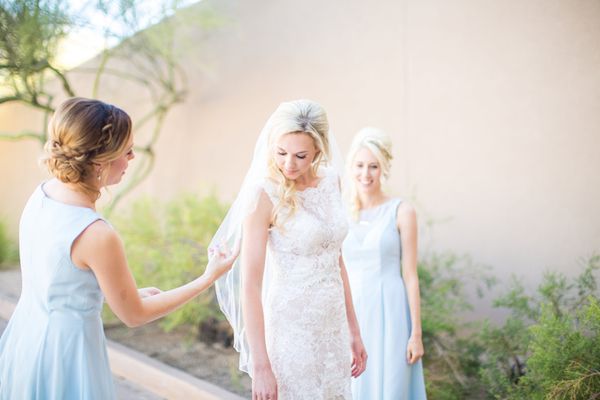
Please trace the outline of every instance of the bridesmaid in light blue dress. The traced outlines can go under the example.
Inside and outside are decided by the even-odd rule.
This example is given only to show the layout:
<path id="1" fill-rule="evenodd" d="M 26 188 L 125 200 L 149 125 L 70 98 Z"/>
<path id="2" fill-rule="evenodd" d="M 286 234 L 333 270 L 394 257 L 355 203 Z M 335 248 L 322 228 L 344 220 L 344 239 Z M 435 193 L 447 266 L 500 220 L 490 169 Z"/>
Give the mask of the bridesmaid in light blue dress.
<path id="1" fill-rule="evenodd" d="M 119 318 L 129 326 L 137 326 L 161 317 L 187 302 L 209 286 L 232 265 L 236 255 L 221 248 L 215 251 L 203 275 L 182 287 L 163 292 L 155 288 L 137 289 L 126 261 L 118 234 L 94 209 L 102 187 L 119 182 L 133 156 L 130 117 L 122 110 L 96 100 L 72 98 L 60 105 L 49 124 L 46 165 L 55 178 L 38 186 L 27 202 L 20 221 L 19 234 L 22 277 L 22 293 L 14 312 L 0 340 L 0 400 L 28 399 L 53 400 L 111 400 L 115 396 L 100 313 L 104 299 Z"/>
<path id="2" fill-rule="evenodd" d="M 365 347 L 369 358 L 365 372 L 352 382 L 353 400 L 419 400 L 426 399 L 425 387 L 421 357 L 424 353 L 421 335 L 420 300 L 416 262 L 416 216 L 413 208 L 401 199 L 388 197 L 381 189 L 381 180 L 388 177 L 391 158 L 391 142 L 383 132 L 373 128 L 365 128 L 356 135 L 348 159 L 350 217 L 350 229 L 343 245 L 343 257 L 347 268 L 353 301 Z"/>

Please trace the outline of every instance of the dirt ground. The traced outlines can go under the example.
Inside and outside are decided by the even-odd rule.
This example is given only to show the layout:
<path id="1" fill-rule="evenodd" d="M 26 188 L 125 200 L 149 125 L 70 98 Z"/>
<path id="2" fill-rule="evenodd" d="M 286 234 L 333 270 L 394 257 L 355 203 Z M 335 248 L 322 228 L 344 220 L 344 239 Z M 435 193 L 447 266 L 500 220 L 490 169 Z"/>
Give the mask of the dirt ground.
<path id="1" fill-rule="evenodd" d="M 166 333 L 160 328 L 159 323 L 155 322 L 141 327 L 132 329 L 121 325 L 110 326 L 105 328 L 106 337 L 125 345 L 176 368 L 247 398 L 251 398 L 251 381 L 247 375 L 238 370 L 238 354 L 233 348 L 223 348 L 220 344 L 207 345 L 197 340 L 188 332 L 177 330 Z"/>

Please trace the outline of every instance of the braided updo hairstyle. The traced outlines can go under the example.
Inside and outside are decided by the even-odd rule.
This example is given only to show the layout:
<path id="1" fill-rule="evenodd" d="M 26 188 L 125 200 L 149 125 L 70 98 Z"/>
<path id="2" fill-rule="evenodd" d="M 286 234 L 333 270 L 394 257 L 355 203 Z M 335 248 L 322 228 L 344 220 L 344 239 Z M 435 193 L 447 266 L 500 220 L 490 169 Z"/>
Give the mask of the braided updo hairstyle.
<path id="1" fill-rule="evenodd" d="M 98 176 L 94 165 L 110 162 L 118 158 L 125 150 L 131 135 L 131 120 L 127 113 L 115 106 L 96 100 L 75 97 L 65 101 L 57 108 L 50 121 L 48 128 L 49 134 L 48 139 L 44 147 L 46 154 L 43 160 L 50 173 L 62 182 L 76 184 L 81 192 L 87 195 L 94 201 L 100 196 L 100 190 L 106 179 L 107 167 Z"/>

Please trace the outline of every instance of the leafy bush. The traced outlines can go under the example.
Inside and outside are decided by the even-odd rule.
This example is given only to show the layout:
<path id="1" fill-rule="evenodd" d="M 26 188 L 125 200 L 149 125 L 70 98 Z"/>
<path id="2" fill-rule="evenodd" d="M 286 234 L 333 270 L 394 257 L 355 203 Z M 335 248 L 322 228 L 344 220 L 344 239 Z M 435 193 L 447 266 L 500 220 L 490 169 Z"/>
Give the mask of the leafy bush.
<path id="1" fill-rule="evenodd" d="M 6 227 L 4 222 L 0 220 L 0 267 L 5 266 L 11 266 L 18 263 L 18 248 L 16 244 L 10 239 L 7 232 Z"/>
<path id="2" fill-rule="evenodd" d="M 534 294 L 529 294 L 519 280 L 513 278 L 506 293 L 494 301 L 493 306 L 509 310 L 509 314 L 503 324 L 499 325 L 486 320 L 467 323 L 460 316 L 471 309 L 468 288 L 479 285 L 478 290 L 493 285 L 494 281 L 479 267 L 473 265 L 468 258 L 447 254 L 427 256 L 421 263 L 419 268 L 422 303 L 423 340 L 426 352 L 424 362 L 428 397 L 434 399 L 498 399 L 517 400 L 600 399 L 600 309 L 596 274 L 600 268 L 600 256 L 594 256 L 587 261 L 582 274 L 570 280 L 560 273 L 547 272 Z"/>
<path id="3" fill-rule="evenodd" d="M 587 261 L 583 273 L 570 281 L 563 274 L 552 272 L 546 273 L 534 296 L 527 295 L 522 285 L 514 278 L 507 294 L 496 300 L 495 306 L 509 309 L 511 313 L 503 325 L 498 327 L 487 323 L 480 336 L 484 349 L 480 374 L 489 398 L 506 399 L 585 399 L 600 398 L 600 312 L 598 304 L 599 295 L 596 274 L 600 268 L 600 256 L 593 256 Z"/>
<path id="4" fill-rule="evenodd" d="M 523 379 L 523 385 L 530 394 L 530 399 L 587 399 L 600 398 L 600 308 L 598 299 L 590 296 L 586 304 L 574 314 L 559 315 L 548 305 L 544 306 L 539 323 L 529 328 L 532 336 L 530 348 L 532 354 L 527 363 L 529 372 Z"/>
<path id="5" fill-rule="evenodd" d="M 154 286 L 164 290 L 170 289 L 188 282 L 201 275 L 204 271 L 207 260 L 206 248 L 226 213 L 227 207 L 213 195 L 200 198 L 194 195 L 185 194 L 165 204 L 149 199 L 143 199 L 134 203 L 128 211 L 115 218 L 114 223 L 123 238 L 129 265 L 139 287 Z M 168 331 L 180 325 L 198 326 L 200 322 L 209 318 L 220 319 L 224 318 L 220 312 L 212 287 L 178 310 L 162 319 L 161 324 Z"/>
<path id="6" fill-rule="evenodd" d="M 482 351 L 474 333 L 477 329 L 478 323 L 465 323 L 460 316 L 473 308 L 468 298 L 482 297 L 484 288 L 489 288 L 496 282 L 485 269 L 472 263 L 468 257 L 460 257 L 450 253 L 433 254 L 423 258 L 419 265 L 419 275 L 421 299 L 423 339 L 425 354 L 423 361 L 428 398 L 446 400 L 463 399 L 473 395 L 478 391 L 477 378 L 479 363 L 479 356 Z M 477 293 L 470 293 L 474 287 Z"/>

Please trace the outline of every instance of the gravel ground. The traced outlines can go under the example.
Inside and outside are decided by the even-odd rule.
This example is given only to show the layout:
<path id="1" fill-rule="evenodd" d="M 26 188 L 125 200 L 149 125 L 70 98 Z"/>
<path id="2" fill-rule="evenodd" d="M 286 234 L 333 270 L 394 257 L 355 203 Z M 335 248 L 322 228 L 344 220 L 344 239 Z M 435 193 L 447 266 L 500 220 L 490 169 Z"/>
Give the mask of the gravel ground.
<path id="1" fill-rule="evenodd" d="M 217 344 L 210 346 L 196 340 L 187 332 L 180 330 L 176 330 L 166 333 L 160 328 L 159 321 L 137 328 L 128 328 L 124 326 L 109 327 L 104 330 L 108 338 L 134 349 L 173 367 L 180 369 L 196 377 L 212 383 L 229 391 L 247 398 L 251 398 L 251 381 L 247 375 L 242 373 L 238 369 L 238 353 L 231 348 L 224 348 Z"/>

